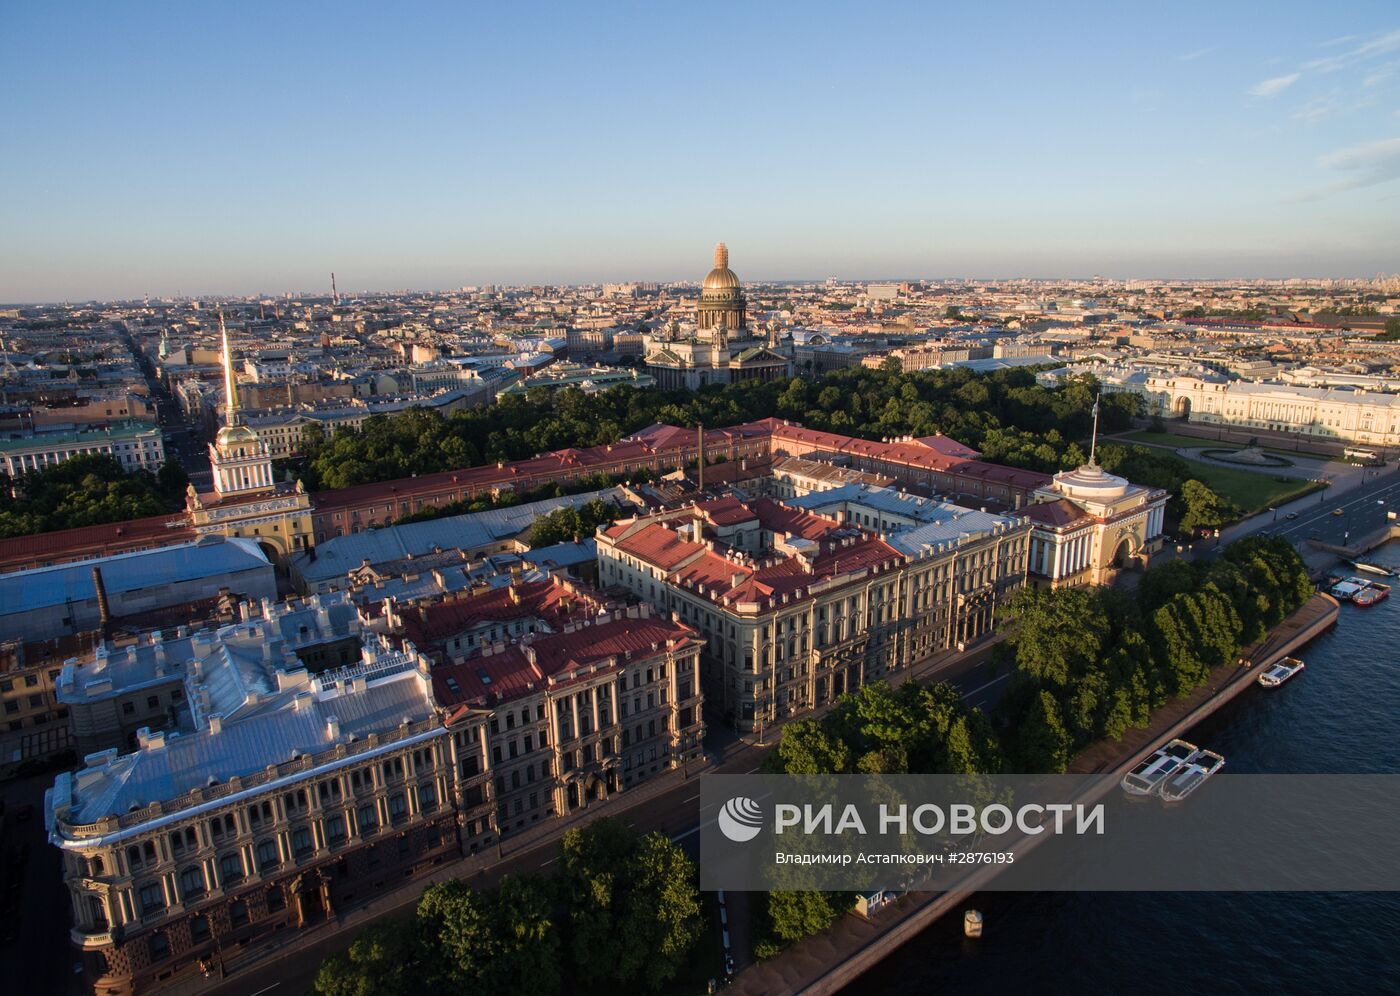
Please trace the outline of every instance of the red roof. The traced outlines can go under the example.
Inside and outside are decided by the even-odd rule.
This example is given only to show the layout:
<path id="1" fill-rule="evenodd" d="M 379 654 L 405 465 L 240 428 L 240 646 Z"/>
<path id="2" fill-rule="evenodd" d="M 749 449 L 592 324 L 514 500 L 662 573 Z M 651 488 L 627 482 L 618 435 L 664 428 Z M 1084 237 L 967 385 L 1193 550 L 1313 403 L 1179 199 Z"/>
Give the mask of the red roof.
<path id="1" fill-rule="evenodd" d="M 437 602 L 421 603 L 400 610 L 403 636 L 424 649 L 485 621 L 536 618 L 556 626 L 593 617 L 605 608 L 606 602 L 602 596 L 578 584 L 567 585 L 554 577 L 547 580 L 520 583 L 507 587 L 477 589 Z"/>
<path id="2" fill-rule="evenodd" d="M 1083 509 L 1068 499 L 1060 499 L 1053 501 L 1031 504 L 1020 509 L 1017 514 L 1033 522 L 1055 528 L 1065 527 L 1080 522 L 1092 521 L 1092 517 L 1085 513 Z"/>
<path id="3" fill-rule="evenodd" d="M 189 542 L 197 538 L 185 512 L 181 511 L 150 517 L 29 535 L 0 540 L 0 571 L 20 570 L 28 567 L 104 556 L 117 553 Z M 172 527 L 171 522 L 181 523 Z"/>
<path id="4" fill-rule="evenodd" d="M 523 644 L 513 644 L 501 653 L 478 654 L 459 664 L 438 665 L 432 672 L 435 698 L 440 705 L 484 705 L 491 701 L 508 701 L 530 693 L 553 676 L 559 681 L 566 672 L 616 658 L 619 663 L 608 666 L 611 671 L 633 654 L 644 658 L 663 651 L 670 642 L 700 644 L 697 632 L 689 627 L 653 615 L 616 615 L 607 621 L 580 626 L 570 632 L 541 636 Z"/>
<path id="5" fill-rule="evenodd" d="M 737 498 L 729 497 L 697 504 L 695 508 L 712 524 L 717 526 L 732 525 L 756 520 L 755 512 Z"/>
<path id="6" fill-rule="evenodd" d="M 675 531 L 658 522 L 649 524 L 617 544 L 621 549 L 662 569 L 669 571 L 705 550 L 705 546 L 681 538 Z"/>

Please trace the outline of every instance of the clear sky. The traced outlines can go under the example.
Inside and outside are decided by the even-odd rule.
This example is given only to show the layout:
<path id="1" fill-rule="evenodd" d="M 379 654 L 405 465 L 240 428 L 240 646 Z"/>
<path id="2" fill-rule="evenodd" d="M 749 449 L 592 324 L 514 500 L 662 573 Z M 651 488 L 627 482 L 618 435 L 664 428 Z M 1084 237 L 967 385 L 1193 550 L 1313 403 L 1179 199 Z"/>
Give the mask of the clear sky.
<path id="1" fill-rule="evenodd" d="M 1364 276 L 1400 270 L 1400 6 L 1387 2 L 910 4 L 650 3 L 167 3 L 0 0 L 0 38 L 5 38 L 0 120 L 0 302 L 321 289 L 334 269 L 341 290 L 454 287 L 468 284 L 700 278 L 716 241 L 726 239 L 742 279 L 1000 276 Z"/>

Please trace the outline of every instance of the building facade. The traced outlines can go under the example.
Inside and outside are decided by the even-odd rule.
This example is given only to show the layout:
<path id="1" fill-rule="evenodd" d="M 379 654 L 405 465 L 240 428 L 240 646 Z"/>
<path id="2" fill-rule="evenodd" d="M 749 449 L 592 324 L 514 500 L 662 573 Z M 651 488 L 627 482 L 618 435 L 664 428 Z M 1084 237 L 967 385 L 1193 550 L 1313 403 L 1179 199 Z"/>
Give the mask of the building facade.
<path id="1" fill-rule="evenodd" d="M 937 650 L 965 643 L 991 631 L 995 607 L 1025 580 L 1028 529 L 1014 519 L 946 506 L 946 519 L 962 519 L 953 530 L 946 523 L 917 537 L 859 525 L 839 498 L 829 501 L 832 517 L 762 499 L 747 503 L 730 498 L 622 521 L 598 530 L 599 584 L 622 588 L 672 614 L 706 639 L 702 660 L 708 701 L 741 729 L 751 730 L 822 705 L 868 681 L 904 671 Z M 808 497 L 827 499 L 836 491 Z"/>
<path id="2" fill-rule="evenodd" d="M 29 472 L 44 470 L 81 455 L 105 455 L 113 457 L 128 474 L 140 470 L 156 473 L 165 462 L 163 435 L 159 428 L 138 422 L 99 431 L 60 433 L 37 433 L 17 439 L 0 440 L 0 460 L 4 474 L 12 479 Z"/>
<path id="3" fill-rule="evenodd" d="M 1033 502 L 1018 512 L 1032 527 L 1028 568 L 1033 579 L 1057 587 L 1109 583 L 1120 570 L 1145 567 L 1152 554 L 1162 547 L 1166 504 L 1170 496 L 1165 490 L 1146 488 L 1105 472 L 1092 460 L 1076 470 L 1056 473 L 1051 484 L 1035 493 Z"/>
<path id="4" fill-rule="evenodd" d="M 1313 388 L 1282 384 L 1177 377 L 1149 377 L 1141 389 L 1152 411 L 1166 417 L 1178 417 L 1205 424 L 1292 433 L 1320 440 L 1380 447 L 1400 447 L 1400 395 L 1340 388 Z"/>
<path id="5" fill-rule="evenodd" d="M 224 951 L 335 916 L 337 908 L 423 872 L 458 852 L 455 814 L 451 803 L 452 747 L 436 715 L 426 659 L 381 645 L 350 667 L 313 676 L 295 660 L 200 657 L 184 676 L 186 722 L 175 732 L 140 732 L 136 750 L 122 755 L 114 749 L 89 755 L 78 771 L 59 775 L 48 797 L 50 841 L 63 851 L 64 882 L 72 900 L 72 937 L 93 990 L 103 994 L 142 991 L 179 973 L 216 966 Z"/>
<path id="6" fill-rule="evenodd" d="M 564 623 L 559 630 L 481 647 L 465 659 L 434 668 L 434 688 L 453 742 L 464 851 L 475 852 L 504 835 L 518 832 L 551 817 L 573 813 L 614 796 L 657 774 L 703 761 L 703 695 L 699 678 L 700 637 L 693 629 L 653 614 L 645 604 Z"/>

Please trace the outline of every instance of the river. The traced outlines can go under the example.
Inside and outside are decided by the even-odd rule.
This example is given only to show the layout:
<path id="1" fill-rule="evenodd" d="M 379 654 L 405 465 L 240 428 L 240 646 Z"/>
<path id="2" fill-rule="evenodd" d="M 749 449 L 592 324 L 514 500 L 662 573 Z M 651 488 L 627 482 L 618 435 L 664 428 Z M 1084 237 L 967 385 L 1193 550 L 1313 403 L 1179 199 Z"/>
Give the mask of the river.
<path id="1" fill-rule="evenodd" d="M 960 915 L 944 918 L 846 990 L 850 994 L 965 993 L 1305 993 L 1398 991 L 1400 980 L 1400 893 L 985 893 L 968 903 L 983 911 L 987 926 L 981 940 L 964 939 Z M 1308 668 L 1281 689 L 1251 688 L 1186 736 L 1227 756 L 1227 773 L 1400 773 L 1400 584 L 1393 598 L 1365 610 L 1344 604 L 1338 625 L 1299 651 Z M 1400 568 L 1400 544 L 1392 543 L 1371 555 L 1377 563 Z M 1400 846 L 1395 839 L 1376 842 L 1377 848 Z"/>

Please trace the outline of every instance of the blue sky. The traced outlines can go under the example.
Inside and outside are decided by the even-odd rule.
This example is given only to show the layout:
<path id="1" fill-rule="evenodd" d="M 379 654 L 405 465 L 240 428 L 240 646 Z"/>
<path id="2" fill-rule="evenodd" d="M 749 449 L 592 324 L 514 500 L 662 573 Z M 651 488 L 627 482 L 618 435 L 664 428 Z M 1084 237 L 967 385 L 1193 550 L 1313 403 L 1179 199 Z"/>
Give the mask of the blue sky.
<path id="1" fill-rule="evenodd" d="M 272 293 L 326 285 L 333 269 L 342 290 L 447 287 L 484 283 L 699 278 L 716 240 L 725 239 L 743 279 L 999 276 L 1363 276 L 1400 270 L 1400 8 L 1391 3 L 1125 4 L 482 4 L 85 4 L 4 0 L 0 12 L 6 54 L 0 110 L 0 301 L 173 294 Z"/>

